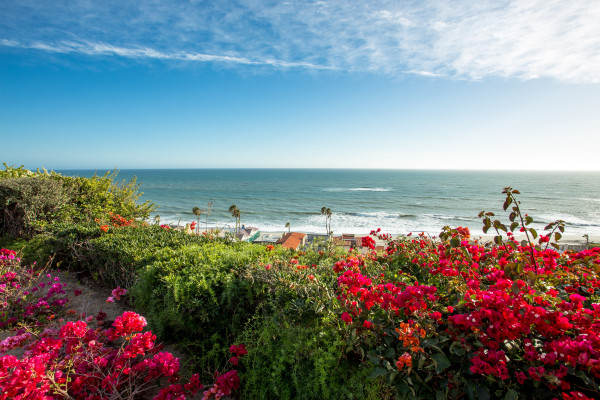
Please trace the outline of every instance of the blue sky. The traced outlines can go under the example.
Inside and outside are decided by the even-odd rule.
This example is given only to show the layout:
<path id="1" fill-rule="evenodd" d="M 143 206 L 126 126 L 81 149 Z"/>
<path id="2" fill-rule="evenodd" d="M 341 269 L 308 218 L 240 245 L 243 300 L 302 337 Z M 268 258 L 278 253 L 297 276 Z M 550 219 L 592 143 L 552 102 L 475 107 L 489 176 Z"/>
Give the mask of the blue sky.
<path id="1" fill-rule="evenodd" d="M 220 1 L 3 1 L 0 7 L 0 161 L 32 168 L 212 168 L 235 167 L 302 168 L 566 169 L 600 170 L 600 2 L 595 0 L 493 1 Z"/>

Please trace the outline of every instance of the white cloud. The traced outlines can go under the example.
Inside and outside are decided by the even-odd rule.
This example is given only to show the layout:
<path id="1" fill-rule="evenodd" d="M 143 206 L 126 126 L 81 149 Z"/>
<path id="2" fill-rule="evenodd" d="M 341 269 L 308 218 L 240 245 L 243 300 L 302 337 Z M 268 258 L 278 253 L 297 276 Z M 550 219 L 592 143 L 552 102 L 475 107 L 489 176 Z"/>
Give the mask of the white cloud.
<path id="1" fill-rule="evenodd" d="M 197 53 L 187 53 L 183 52 L 171 53 L 165 53 L 149 48 L 126 48 L 102 43 L 80 42 L 61 42 L 56 44 L 52 44 L 37 42 L 26 44 L 11 40 L 0 39 L 0 46 L 33 49 L 45 51 L 53 53 L 75 53 L 87 55 L 111 55 L 134 59 L 156 59 L 182 61 L 189 61 L 223 63 L 254 65 L 269 65 L 279 67 L 300 67 L 310 69 L 331 69 L 331 67 L 316 65 L 304 62 L 289 62 L 272 59 L 256 59 L 252 60 L 247 58 Z"/>
<path id="2" fill-rule="evenodd" d="M 277 68 L 299 67 L 373 72 L 400 76 L 407 73 L 429 76 L 445 76 L 463 79 L 479 79 L 494 77 L 525 79 L 550 78 L 571 82 L 600 82 L 600 2 L 596 0 L 471 0 L 441 1 L 430 0 L 350 2 L 343 0 L 281 2 L 262 0 L 247 0 L 210 2 L 180 1 L 138 1 L 127 7 L 117 1 L 95 2 L 58 0 L 49 2 L 5 2 L 0 7 L 0 47 L 34 47 L 39 50 L 94 55 L 110 55 L 129 58 L 211 62 L 250 65 L 267 65 Z"/>

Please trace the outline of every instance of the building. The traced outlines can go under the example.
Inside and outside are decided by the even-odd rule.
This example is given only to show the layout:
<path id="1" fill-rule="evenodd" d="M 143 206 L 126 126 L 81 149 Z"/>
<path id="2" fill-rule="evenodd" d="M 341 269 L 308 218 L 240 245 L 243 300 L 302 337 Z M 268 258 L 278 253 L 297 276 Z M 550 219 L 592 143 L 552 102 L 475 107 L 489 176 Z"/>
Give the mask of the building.
<path id="1" fill-rule="evenodd" d="M 259 237 L 260 233 L 259 229 L 255 227 L 247 227 L 243 226 L 236 235 L 236 238 L 241 241 L 252 242 Z"/>
<path id="2" fill-rule="evenodd" d="M 306 241 L 306 234 L 302 233 L 295 232 L 291 232 L 286 234 L 280 239 L 275 243 L 283 245 L 281 247 L 297 250 L 302 246 L 304 246 Z"/>
<path id="3" fill-rule="evenodd" d="M 282 239 L 283 233 L 261 233 L 253 242 L 253 243 L 264 244 L 276 244 L 278 240 Z"/>

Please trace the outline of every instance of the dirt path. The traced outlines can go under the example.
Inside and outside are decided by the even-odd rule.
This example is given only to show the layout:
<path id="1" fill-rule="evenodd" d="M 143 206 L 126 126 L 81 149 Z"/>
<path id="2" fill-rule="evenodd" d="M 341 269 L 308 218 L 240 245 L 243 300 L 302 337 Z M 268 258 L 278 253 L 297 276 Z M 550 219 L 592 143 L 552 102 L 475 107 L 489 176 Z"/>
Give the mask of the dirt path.
<path id="1" fill-rule="evenodd" d="M 111 292 L 114 288 L 96 282 L 91 278 L 84 278 L 78 279 L 75 273 L 69 271 L 63 272 L 52 271 L 51 274 L 59 277 L 61 282 L 67 284 L 65 289 L 70 300 L 65 306 L 68 310 L 74 310 L 79 314 L 84 313 L 87 315 L 97 315 L 100 310 L 107 314 L 106 321 L 111 323 L 125 311 L 131 311 L 140 312 L 125 301 L 126 299 L 117 300 L 113 303 L 107 302 L 107 298 L 111 296 Z M 176 357 L 180 359 L 180 363 L 184 368 L 186 359 L 185 355 L 174 345 L 165 345 L 164 350 L 170 352 Z M 75 290 L 81 290 L 81 294 L 77 296 L 73 295 Z"/>
<path id="2" fill-rule="evenodd" d="M 73 310 L 77 315 L 96 316 L 100 310 L 107 314 L 105 321 L 110 324 L 125 311 L 137 311 L 123 299 L 113 302 L 107 302 L 107 298 L 111 295 L 112 288 L 99 283 L 90 278 L 78 278 L 74 272 L 68 271 L 47 271 L 51 276 L 60 278 L 60 282 L 67 284 L 64 288 L 69 301 L 65 306 L 65 311 Z M 174 345 L 165 345 L 163 350 L 169 352 L 179 359 L 182 371 L 185 371 L 186 365 L 186 356 Z M 7 352 L 6 355 L 13 355 L 20 358 L 23 354 L 24 348 L 17 348 Z M 0 341 L 15 334 L 9 331 L 0 331 Z M 146 394 L 142 399 L 151 399 L 158 393 L 158 389 Z M 82 293 L 76 296 L 74 291 Z"/>

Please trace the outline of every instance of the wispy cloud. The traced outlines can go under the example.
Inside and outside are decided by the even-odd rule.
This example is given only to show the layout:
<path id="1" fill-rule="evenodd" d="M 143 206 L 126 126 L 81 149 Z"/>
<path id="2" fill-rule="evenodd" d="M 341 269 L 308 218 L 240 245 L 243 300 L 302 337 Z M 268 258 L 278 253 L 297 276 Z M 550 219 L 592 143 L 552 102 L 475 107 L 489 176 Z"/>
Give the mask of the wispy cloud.
<path id="1" fill-rule="evenodd" d="M 116 56 L 126 58 L 225 63 L 239 65 L 264 65 L 280 68 L 335 69 L 396 75 L 411 74 L 434 77 L 443 76 L 464 79 L 480 79 L 495 77 L 524 79 L 551 78 L 571 82 L 600 82 L 600 3 L 596 0 L 491 0 L 442 2 L 431 0 L 349 2 L 345 0 L 298 0 L 285 2 L 261 0 L 220 1 L 216 2 L 149 0 L 125 3 L 118 1 L 71 1 L 35 2 L 6 0 L 0 6 L 0 46 L 28 48 L 60 53 L 78 53 L 93 56 Z"/>
<path id="2" fill-rule="evenodd" d="M 23 43 L 13 40 L 0 39 L 0 46 L 28 49 L 40 50 L 52 53 L 61 53 L 63 54 L 74 53 L 92 56 L 99 55 L 116 56 L 133 59 L 148 59 L 202 62 L 222 63 L 252 65 L 269 65 L 277 67 L 298 67 L 312 69 L 332 69 L 332 67 L 324 66 L 303 62 L 290 62 L 273 59 L 250 59 L 242 57 L 197 53 L 176 52 L 166 53 L 150 48 L 128 48 L 101 43 L 81 42 L 65 41 L 52 44 L 35 41 L 28 43 Z"/>

